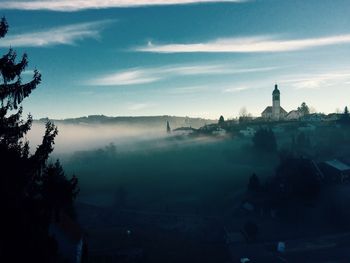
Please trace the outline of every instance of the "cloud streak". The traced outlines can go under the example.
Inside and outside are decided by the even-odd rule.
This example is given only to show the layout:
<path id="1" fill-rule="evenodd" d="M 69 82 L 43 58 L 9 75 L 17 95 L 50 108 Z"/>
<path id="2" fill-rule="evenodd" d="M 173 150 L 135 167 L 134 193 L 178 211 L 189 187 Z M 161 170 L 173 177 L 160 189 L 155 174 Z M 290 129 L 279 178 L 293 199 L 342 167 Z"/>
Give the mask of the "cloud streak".
<path id="1" fill-rule="evenodd" d="M 175 77 L 183 76 L 216 75 L 235 74 L 239 74 L 255 72 L 260 72 L 274 70 L 274 67 L 250 68 L 233 68 L 228 65 L 180 65 L 175 65 L 171 66 L 167 66 L 151 68 L 135 68 L 104 75 L 95 78 L 87 81 L 85 84 L 96 86 L 119 86 L 143 84 L 153 83 L 156 82 Z"/>
<path id="2" fill-rule="evenodd" d="M 273 36 L 267 37 L 256 37 L 234 38 L 219 39 L 207 42 L 187 44 L 182 43 L 158 45 L 150 42 L 145 46 L 136 48 L 133 50 L 141 52 L 164 53 L 246 53 L 277 52 L 294 51 L 332 45 L 345 44 L 350 44 L 350 34 L 345 34 L 343 35 L 331 36 L 316 38 L 294 39 L 279 39 Z"/>
<path id="3" fill-rule="evenodd" d="M 76 24 L 52 28 L 45 30 L 35 32 L 25 33 L 14 35 L 9 35 L 0 42 L 0 47 L 40 47 L 60 45 L 73 45 L 82 40 L 87 39 L 98 39 L 100 35 L 100 31 L 105 25 L 111 21 L 104 20 L 102 21 L 83 23 Z"/>
<path id="4" fill-rule="evenodd" d="M 140 111 L 145 109 L 150 108 L 154 106 L 153 104 L 145 103 L 133 103 L 135 104 L 130 104 L 128 107 L 129 110 L 134 111 Z"/>
<path id="5" fill-rule="evenodd" d="M 325 87 L 330 87 L 330 86 L 334 87 L 339 86 L 346 84 L 346 82 L 350 80 L 350 71 L 340 71 L 336 72 L 332 72 L 315 74 L 310 74 L 306 76 L 304 75 L 300 76 L 290 77 L 281 81 L 281 83 L 291 84 L 296 90 L 302 90 L 306 89 L 315 90 Z"/>
<path id="6" fill-rule="evenodd" d="M 226 88 L 222 91 L 225 93 L 235 93 L 247 90 L 250 88 L 247 86 L 239 86 L 237 87 L 232 87 Z"/>
<path id="7" fill-rule="evenodd" d="M 247 2 L 247 0 L 25 0 L 19 1 L 13 0 L 15 1 L 4 1 L 0 2 L 0 9 L 8 9 L 31 10 L 40 10 L 63 11 L 69 11 L 67 12 L 89 9 L 119 8 L 134 7 L 150 6 L 165 5 L 176 5 L 193 4 L 214 3 L 218 2 L 235 3 Z"/>

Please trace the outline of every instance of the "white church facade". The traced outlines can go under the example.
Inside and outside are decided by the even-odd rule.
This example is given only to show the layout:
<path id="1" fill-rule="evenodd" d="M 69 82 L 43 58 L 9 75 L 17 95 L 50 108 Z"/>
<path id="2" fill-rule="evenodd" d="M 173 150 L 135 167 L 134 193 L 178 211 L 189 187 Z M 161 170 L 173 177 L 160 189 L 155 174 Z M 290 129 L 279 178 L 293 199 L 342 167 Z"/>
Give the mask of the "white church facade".
<path id="1" fill-rule="evenodd" d="M 267 120 L 274 120 L 272 121 L 284 120 L 286 117 L 288 113 L 280 106 L 280 92 L 278 88 L 278 85 L 276 84 L 272 94 L 272 106 L 270 106 L 266 107 L 264 111 L 261 114 L 262 118 L 266 119 Z"/>

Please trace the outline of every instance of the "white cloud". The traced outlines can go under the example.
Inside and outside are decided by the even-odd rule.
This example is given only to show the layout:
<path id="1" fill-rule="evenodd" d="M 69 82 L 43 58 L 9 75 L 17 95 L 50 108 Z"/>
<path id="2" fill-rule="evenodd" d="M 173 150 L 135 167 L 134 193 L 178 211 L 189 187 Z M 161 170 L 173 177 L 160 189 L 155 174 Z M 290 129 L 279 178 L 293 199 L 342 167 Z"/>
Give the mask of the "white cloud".
<path id="1" fill-rule="evenodd" d="M 154 106 L 153 104 L 145 103 L 137 103 L 129 105 L 128 109 L 132 111 L 138 111 L 146 109 Z"/>
<path id="2" fill-rule="evenodd" d="M 281 83 L 290 83 L 294 88 L 298 90 L 303 89 L 319 89 L 325 87 L 333 86 L 333 87 L 342 85 L 347 83 L 350 79 L 350 71 L 337 71 L 339 72 L 316 73 L 307 75 L 300 75 L 289 77 L 281 81 Z"/>
<path id="3" fill-rule="evenodd" d="M 155 82 L 161 79 L 159 78 L 161 77 L 156 77 L 155 75 L 151 74 L 145 70 L 137 69 L 127 71 L 114 73 L 115 74 L 106 75 L 101 77 L 97 77 L 97 78 L 88 82 L 88 83 L 92 85 L 103 86 L 127 85 L 143 84 Z"/>
<path id="4" fill-rule="evenodd" d="M 88 9 L 118 8 L 147 6 L 164 5 L 193 4 L 222 2 L 235 3 L 245 2 L 248 0 L 20 0 L 18 1 L 15 0 L 11 1 L 4 1 L 0 2 L 0 9 L 9 9 L 32 10 L 42 10 L 65 11 L 76 11 Z"/>
<path id="5" fill-rule="evenodd" d="M 15 35 L 9 35 L 5 38 L 0 41 L 0 47 L 37 47 L 59 45 L 74 45 L 77 41 L 89 38 L 95 39 L 99 38 L 99 33 L 103 26 L 110 21 L 105 20 L 105 21 L 90 22 L 63 26 L 35 32 L 24 33 Z"/>
<path id="6" fill-rule="evenodd" d="M 27 69 L 20 74 L 22 74 L 27 76 L 30 75 L 28 76 L 33 76 L 34 74 L 34 70 L 28 69 Z M 40 70 L 37 71 L 42 72 Z"/>
<path id="7" fill-rule="evenodd" d="M 171 66 L 167 66 L 151 68 L 136 68 L 117 72 L 97 77 L 93 79 L 86 81 L 86 84 L 90 85 L 101 86 L 116 86 L 131 85 L 152 83 L 173 77 L 182 76 L 207 75 L 235 74 L 264 71 L 269 71 L 275 69 L 274 67 L 252 68 L 233 68 L 228 65 L 209 65 L 211 66 L 203 65 L 175 65 Z"/>
<path id="8" fill-rule="evenodd" d="M 237 87 L 232 87 L 226 88 L 222 91 L 225 93 L 234 93 L 250 89 L 246 86 L 239 86 Z"/>
<path id="9" fill-rule="evenodd" d="M 170 90 L 169 93 L 172 94 L 189 94 L 201 92 L 208 90 L 211 87 L 204 85 L 200 86 L 194 86 L 178 87 Z"/>
<path id="10" fill-rule="evenodd" d="M 344 35 L 331 36 L 316 38 L 294 39 L 279 39 L 273 36 L 267 37 L 257 37 L 233 38 L 219 39 L 212 41 L 200 43 L 184 44 L 183 43 L 158 45 L 150 42 L 145 46 L 136 48 L 135 51 L 159 53 L 186 53 L 201 52 L 212 53 L 216 52 L 239 53 L 277 52 L 292 51 L 307 49 L 317 47 L 341 44 L 350 44 L 350 34 L 346 34 Z"/>

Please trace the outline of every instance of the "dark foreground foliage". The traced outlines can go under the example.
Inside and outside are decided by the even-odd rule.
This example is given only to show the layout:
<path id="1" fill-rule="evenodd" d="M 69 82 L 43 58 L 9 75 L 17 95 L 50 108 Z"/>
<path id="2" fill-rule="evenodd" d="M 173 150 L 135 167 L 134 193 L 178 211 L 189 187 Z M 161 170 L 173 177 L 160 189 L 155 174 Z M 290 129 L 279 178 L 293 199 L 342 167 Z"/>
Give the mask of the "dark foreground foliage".
<path id="1" fill-rule="evenodd" d="M 49 154 L 53 151 L 54 139 L 58 131 L 53 123 L 47 122 L 46 129 L 42 142 L 32 155 L 29 150 L 29 144 L 25 137 L 32 125 L 32 115 L 28 116 L 26 120 L 22 120 L 22 101 L 41 83 L 41 75 L 36 69 L 30 82 L 22 83 L 21 74 L 25 69 L 28 63 L 26 53 L 18 61 L 16 52 L 10 48 L 0 59 L 0 72 L 2 81 L 0 83 L 0 206 L 2 210 L 0 220 L 0 262 L 34 262 L 38 263 L 57 262 L 56 252 L 58 243 L 49 235 L 49 226 L 53 219 L 55 214 L 59 214 L 63 210 L 72 212 L 72 203 L 78 192 L 77 187 L 77 180 L 74 176 L 70 181 L 65 176 L 59 162 L 53 165 L 47 165 Z M 0 22 L 0 39 L 6 35 L 8 28 L 7 21 L 3 18 Z"/>

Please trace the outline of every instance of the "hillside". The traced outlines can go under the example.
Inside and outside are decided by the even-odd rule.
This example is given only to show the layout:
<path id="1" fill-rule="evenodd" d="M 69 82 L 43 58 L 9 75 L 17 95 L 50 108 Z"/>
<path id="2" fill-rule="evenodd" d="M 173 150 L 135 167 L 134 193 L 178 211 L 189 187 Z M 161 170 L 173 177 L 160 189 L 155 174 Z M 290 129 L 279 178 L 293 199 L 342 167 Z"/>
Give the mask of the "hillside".
<path id="1" fill-rule="evenodd" d="M 186 117 L 170 116 L 165 115 L 163 116 L 146 116 L 128 117 L 130 116 L 122 117 L 112 117 L 101 115 L 89 115 L 91 116 L 83 117 L 73 118 L 58 120 L 52 119 L 57 124 L 89 125 L 131 125 L 144 126 L 161 127 L 165 127 L 168 120 L 172 129 L 182 127 L 188 127 L 199 128 L 207 124 L 215 123 L 218 121 L 209 119 L 197 118 Z M 37 122 L 46 122 L 49 118 L 45 118 L 35 121 Z"/>

